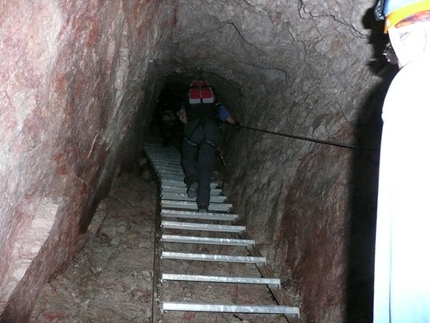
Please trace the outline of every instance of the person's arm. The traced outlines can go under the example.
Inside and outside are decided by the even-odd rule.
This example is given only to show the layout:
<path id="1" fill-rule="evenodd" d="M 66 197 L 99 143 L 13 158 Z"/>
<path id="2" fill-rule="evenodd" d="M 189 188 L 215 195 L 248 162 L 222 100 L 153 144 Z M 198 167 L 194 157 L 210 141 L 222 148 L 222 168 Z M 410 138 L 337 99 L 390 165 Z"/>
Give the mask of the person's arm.
<path id="1" fill-rule="evenodd" d="M 220 120 L 226 122 L 230 125 L 235 127 L 235 129 L 238 129 L 240 127 L 240 123 L 236 120 L 235 120 L 224 106 L 220 104 L 219 109 L 219 116 Z"/>
<path id="2" fill-rule="evenodd" d="M 238 124 L 238 122 L 231 116 L 227 118 L 226 121 L 227 122 L 232 126 L 234 126 Z"/>

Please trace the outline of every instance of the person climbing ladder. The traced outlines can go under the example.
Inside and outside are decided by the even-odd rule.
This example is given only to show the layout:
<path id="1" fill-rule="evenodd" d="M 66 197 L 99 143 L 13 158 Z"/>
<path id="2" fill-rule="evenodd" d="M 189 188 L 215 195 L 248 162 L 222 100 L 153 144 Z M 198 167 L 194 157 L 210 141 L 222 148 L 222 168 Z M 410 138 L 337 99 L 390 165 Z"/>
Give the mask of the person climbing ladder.
<path id="1" fill-rule="evenodd" d="M 187 186 L 187 194 L 189 198 L 196 198 L 196 200 L 199 212 L 203 212 L 207 213 L 210 200 L 210 185 L 215 158 L 221 139 L 220 130 L 217 123 L 218 119 L 237 128 L 241 127 L 222 104 L 217 104 L 214 95 L 213 90 L 206 81 L 193 81 L 191 84 L 185 100 L 181 108 L 177 113 L 179 119 L 184 125 L 184 136 L 182 146 L 182 155 L 181 162 L 185 175 L 184 181 Z"/>

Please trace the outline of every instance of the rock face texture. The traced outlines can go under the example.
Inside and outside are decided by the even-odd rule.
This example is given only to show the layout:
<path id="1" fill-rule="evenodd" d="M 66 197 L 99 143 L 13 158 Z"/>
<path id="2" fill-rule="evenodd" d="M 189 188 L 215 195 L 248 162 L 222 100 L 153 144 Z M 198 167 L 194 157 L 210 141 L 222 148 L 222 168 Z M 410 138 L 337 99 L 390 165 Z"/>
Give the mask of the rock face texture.
<path id="1" fill-rule="evenodd" d="M 84 233 L 99 201 L 107 192 L 116 170 L 130 167 L 142 139 L 142 130 L 151 113 L 149 102 L 155 101 L 157 76 L 149 67 L 152 59 L 161 51 L 174 26 L 169 1 L 114 1 L 41 1 L 37 2 L 17 1 L 1 4 L 0 50 L 2 55 L 0 95 L 1 99 L 0 184 L 0 302 L 1 322 L 26 322 L 42 285 L 50 278 L 65 267 L 84 241 Z"/>
<path id="2" fill-rule="evenodd" d="M 18 0 L 1 4 L 0 39 L 1 66 L 0 85 L 0 179 L 0 322 L 26 322 L 42 285 L 64 269 L 85 241 L 85 233 L 98 203 L 107 193 L 114 175 L 133 166 L 139 154 L 143 136 L 164 81 L 185 85 L 195 78 L 206 78 L 214 85 L 218 97 L 244 126 L 240 133 L 225 132 L 225 149 L 227 153 L 227 187 L 236 209 L 273 263 L 286 288 L 296 293 L 305 322 L 371 322 L 374 219 L 375 215 L 381 103 L 390 77 L 396 71 L 379 64 L 375 58 L 385 41 L 381 26 L 374 23 L 369 10 L 374 6 L 374 0 L 275 0 L 201 1 L 179 0 L 44 1 L 32 2 Z M 254 130 L 258 129 L 373 149 L 354 149 L 295 139 Z"/>

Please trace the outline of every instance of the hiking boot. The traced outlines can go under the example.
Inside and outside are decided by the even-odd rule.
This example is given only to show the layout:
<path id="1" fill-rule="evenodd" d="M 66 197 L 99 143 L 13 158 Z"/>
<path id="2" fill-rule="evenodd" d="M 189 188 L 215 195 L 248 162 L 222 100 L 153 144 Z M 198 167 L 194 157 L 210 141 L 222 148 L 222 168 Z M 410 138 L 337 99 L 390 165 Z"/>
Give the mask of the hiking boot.
<path id="1" fill-rule="evenodd" d="M 195 198 L 197 196 L 197 192 L 198 184 L 197 182 L 191 182 L 189 186 L 188 185 L 187 194 L 188 198 Z"/>
<path id="2" fill-rule="evenodd" d="M 198 208 L 198 212 L 201 213 L 208 213 L 208 207 L 205 205 L 199 205 Z"/>

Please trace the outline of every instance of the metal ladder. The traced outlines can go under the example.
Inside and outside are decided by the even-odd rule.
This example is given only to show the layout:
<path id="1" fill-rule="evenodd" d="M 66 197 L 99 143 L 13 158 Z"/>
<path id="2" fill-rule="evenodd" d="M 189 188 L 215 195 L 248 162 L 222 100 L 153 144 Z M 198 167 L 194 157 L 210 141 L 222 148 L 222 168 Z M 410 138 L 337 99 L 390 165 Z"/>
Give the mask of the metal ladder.
<path id="1" fill-rule="evenodd" d="M 273 320 L 273 315 L 284 316 L 284 321 L 291 323 L 299 322 L 299 307 L 286 306 L 292 302 L 281 288 L 280 280 L 275 278 L 271 268 L 266 264 L 266 260 L 255 247 L 255 241 L 247 237 L 245 226 L 235 225 L 239 215 L 231 213 L 232 207 L 216 183 L 211 183 L 211 202 L 209 206 L 209 213 L 198 213 L 195 199 L 189 199 L 186 195 L 186 187 L 183 181 L 184 176 L 180 163 L 180 154 L 174 147 L 162 147 L 154 139 L 145 144 L 144 148 L 147 158 L 158 178 L 160 194 L 160 209 L 156 218 L 153 287 L 152 323 L 167 322 L 181 322 L 178 316 L 166 320 L 167 313 L 180 313 L 181 315 L 204 312 L 209 313 L 226 313 L 238 317 L 235 313 L 267 315 Z M 219 299 L 208 302 L 199 301 L 204 298 L 205 290 L 222 286 L 231 292 L 232 285 L 248 286 L 242 298 L 245 299 L 245 304 L 240 304 L 238 299 L 228 302 L 219 302 L 228 292 L 219 291 Z M 236 265 L 251 266 L 255 273 L 251 276 L 218 275 L 219 273 L 236 271 Z M 271 295 L 262 305 L 257 305 L 255 301 L 250 301 L 246 298 L 254 293 L 255 287 L 258 287 L 257 301 Z M 204 269 L 193 270 L 192 266 L 193 262 L 206 262 Z M 187 288 L 193 291 L 201 292 L 197 301 L 191 297 L 192 293 L 183 293 Z M 221 248 L 213 252 L 191 252 L 196 250 L 207 249 L 212 247 Z M 168 287 L 175 290 L 166 296 L 173 300 L 165 299 L 164 292 Z M 203 321 L 210 322 L 210 314 L 206 314 Z M 200 284 L 200 289 L 190 286 L 190 284 Z M 163 265 L 169 261 L 174 263 L 169 266 Z M 200 270 L 209 271 L 201 275 Z"/>

